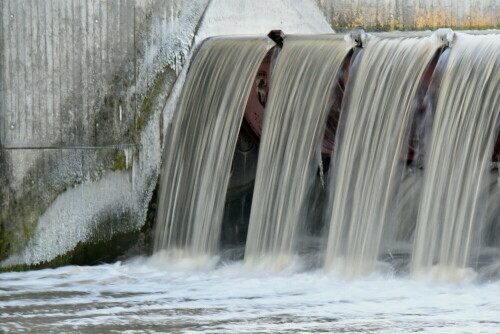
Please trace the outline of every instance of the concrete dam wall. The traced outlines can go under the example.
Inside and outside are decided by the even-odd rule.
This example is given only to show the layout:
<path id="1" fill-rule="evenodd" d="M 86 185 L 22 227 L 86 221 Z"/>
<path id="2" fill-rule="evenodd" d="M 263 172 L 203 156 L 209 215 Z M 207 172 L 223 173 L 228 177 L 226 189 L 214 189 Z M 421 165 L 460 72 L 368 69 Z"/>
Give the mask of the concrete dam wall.
<path id="1" fill-rule="evenodd" d="M 445 26 L 467 29 L 499 28 L 499 5 L 493 0 L 455 2 L 451 1 L 356 1 L 319 0 L 315 5 L 312 1 L 285 0 L 269 3 L 265 1 L 181 0 L 106 0 L 72 1 L 1 0 L 0 5 L 0 262 L 3 268 L 95 263 L 117 257 L 135 245 L 135 250 L 140 253 L 150 234 L 155 202 L 152 198 L 157 184 L 165 130 L 171 117 L 193 47 L 207 37 L 222 34 L 265 34 L 271 29 L 281 29 L 290 33 L 319 33 L 363 27 L 367 30 L 428 29 Z"/>
<path id="2" fill-rule="evenodd" d="M 144 224 L 146 212 L 156 181 L 160 153 L 161 127 L 160 112 L 190 49 L 198 22 L 208 1 L 191 1 L 187 4 L 182 1 L 91 1 L 2 1 L 1 7 L 0 144 L 0 168 L 2 208 L 0 216 L 0 260 L 16 253 L 19 258 L 12 260 L 12 264 L 41 263 L 71 252 L 81 241 L 91 241 L 96 245 L 103 240 L 109 240 L 113 235 L 139 231 Z M 47 247 L 52 250 L 42 255 L 41 248 Z M 62 262 L 72 261 L 69 254 Z M 31 252 L 25 252 L 28 241 Z M 45 240 L 45 245 L 36 240 Z"/>

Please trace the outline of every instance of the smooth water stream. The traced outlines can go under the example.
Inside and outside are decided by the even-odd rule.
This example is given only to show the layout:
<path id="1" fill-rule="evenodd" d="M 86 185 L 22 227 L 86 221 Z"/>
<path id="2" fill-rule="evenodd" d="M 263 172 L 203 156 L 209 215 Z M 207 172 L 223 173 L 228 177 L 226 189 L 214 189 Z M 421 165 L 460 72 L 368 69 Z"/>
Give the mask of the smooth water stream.
<path id="1" fill-rule="evenodd" d="M 355 75 L 349 79 L 347 90 L 351 91 L 342 110 L 341 125 L 337 137 L 337 143 L 333 154 L 331 192 L 334 198 L 331 205 L 330 226 L 325 266 L 351 276 L 355 276 L 372 272 L 378 257 L 384 229 L 389 229 L 390 215 L 394 209 L 395 195 L 403 177 L 408 136 L 408 130 L 412 118 L 411 109 L 423 72 L 439 45 L 431 43 L 431 38 L 383 39 L 371 38 L 368 42 Z"/>
<path id="2" fill-rule="evenodd" d="M 272 86 L 264 120 L 255 187 L 246 246 L 245 259 L 247 263 L 264 267 L 280 268 L 288 265 L 297 251 L 296 244 L 306 219 L 305 212 L 308 206 L 307 198 L 318 167 L 322 139 L 325 129 L 326 119 L 332 103 L 333 89 L 336 75 L 349 50 L 349 45 L 343 41 L 343 36 L 327 35 L 320 37 L 289 37 L 278 57 L 272 80 Z"/>
<path id="3" fill-rule="evenodd" d="M 231 163 L 244 110 L 254 75 L 267 50 L 268 44 L 264 38 L 214 38 L 205 41 L 198 51 L 191 65 L 175 114 L 167 132 L 161 177 L 160 197 L 155 238 L 155 251 L 163 250 L 174 257 L 194 255 L 212 256 L 218 248 L 223 211 L 227 187 L 229 182 Z"/>
<path id="4" fill-rule="evenodd" d="M 422 197 L 419 210 L 412 263 L 412 268 L 415 275 L 427 274 L 431 273 L 445 279 L 459 279 L 478 258 L 480 251 L 480 243 L 489 192 L 489 174 L 492 152 L 498 133 L 498 120 L 500 113 L 500 40 L 495 36 L 472 36 L 460 34 L 451 50 L 438 99 L 425 171 Z"/>

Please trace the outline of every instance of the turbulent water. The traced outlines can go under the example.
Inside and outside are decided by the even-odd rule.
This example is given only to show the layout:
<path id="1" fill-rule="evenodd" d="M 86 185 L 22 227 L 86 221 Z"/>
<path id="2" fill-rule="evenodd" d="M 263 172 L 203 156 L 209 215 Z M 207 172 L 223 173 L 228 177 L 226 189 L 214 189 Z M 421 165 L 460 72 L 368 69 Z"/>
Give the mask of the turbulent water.
<path id="1" fill-rule="evenodd" d="M 166 145 L 161 176 L 160 198 L 155 239 L 155 250 L 168 250 L 172 256 L 192 254 L 209 256 L 217 250 L 218 245 L 226 191 L 229 180 L 231 163 L 244 110 L 254 75 L 267 50 L 267 41 L 262 38 L 216 38 L 206 41 L 198 51 L 190 68 L 178 106 L 165 140 Z"/>
<path id="2" fill-rule="evenodd" d="M 291 269 L 273 274 L 250 270 L 240 262 L 194 269 L 194 260 L 184 260 L 168 267 L 152 258 L 92 267 L 64 267 L 52 270 L 0 274 L 0 332 L 33 333 L 312 333 L 409 333 L 414 332 L 437 333 L 498 333 L 500 326 L 500 285 L 498 281 L 489 283 L 463 282 L 459 284 L 440 284 L 381 275 L 374 275 L 353 281 L 347 281 L 323 272 L 306 272 Z"/>
<path id="3" fill-rule="evenodd" d="M 373 272 L 378 256 L 383 232 L 387 225 L 397 189 L 401 181 L 404 164 L 403 154 L 407 148 L 407 134 L 412 116 L 410 111 L 422 74 L 438 46 L 428 38 L 388 39 L 378 39 L 372 38 L 368 42 L 355 73 L 349 80 L 347 102 L 342 108 L 341 124 L 335 149 L 332 168 L 333 177 L 330 186 L 333 197 L 329 236 L 326 257 L 326 267 L 343 272 L 350 277 Z"/>
<path id="4" fill-rule="evenodd" d="M 321 38 L 289 37 L 279 55 L 273 75 L 269 100 L 266 107 L 262 138 L 259 153 L 256 181 L 249 226 L 245 257 L 246 263 L 277 268 L 288 265 L 296 251 L 297 236 L 305 219 L 306 200 L 310 186 L 315 177 L 327 115 L 330 108 L 336 74 L 349 49 L 341 36 L 330 35 Z"/>
<path id="5" fill-rule="evenodd" d="M 417 275 L 431 273 L 446 279 L 460 278 L 473 261 L 477 262 L 489 187 L 489 171 L 493 145 L 498 134 L 497 120 L 500 113 L 500 41 L 497 36 L 475 36 L 459 35 L 455 44 L 451 50 L 447 66 L 447 71 L 442 82 L 435 114 L 429 153 L 426 164 L 422 198 L 419 211 L 412 263 L 413 272 Z"/>

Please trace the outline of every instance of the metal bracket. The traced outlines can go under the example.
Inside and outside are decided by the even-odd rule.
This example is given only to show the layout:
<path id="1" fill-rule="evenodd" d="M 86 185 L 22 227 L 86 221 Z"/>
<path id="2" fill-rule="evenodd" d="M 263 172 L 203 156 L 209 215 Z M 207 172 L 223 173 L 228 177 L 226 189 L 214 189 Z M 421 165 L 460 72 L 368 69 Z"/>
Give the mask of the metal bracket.
<path id="1" fill-rule="evenodd" d="M 283 42 L 286 37 L 285 33 L 281 30 L 271 30 L 267 36 L 277 44 L 277 46 L 281 47 L 283 46 Z"/>

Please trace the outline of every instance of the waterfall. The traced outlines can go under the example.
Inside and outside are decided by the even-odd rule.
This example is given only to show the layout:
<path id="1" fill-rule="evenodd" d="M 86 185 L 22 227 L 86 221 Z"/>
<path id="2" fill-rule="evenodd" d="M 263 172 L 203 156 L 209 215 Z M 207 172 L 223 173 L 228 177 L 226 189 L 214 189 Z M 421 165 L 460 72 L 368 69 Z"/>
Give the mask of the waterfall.
<path id="1" fill-rule="evenodd" d="M 221 227 L 235 146 L 243 117 L 252 117 L 257 131 L 253 140 L 261 133 L 256 173 L 244 257 L 245 265 L 280 271 L 317 246 L 311 236 L 322 232 L 327 245 L 312 255 L 324 259 L 324 268 L 349 277 L 370 274 L 387 260 L 394 270 L 411 271 L 414 276 L 433 273 L 446 279 L 465 276 L 470 267 L 478 268 L 481 241 L 489 248 L 480 253 L 491 260 L 497 253 L 497 236 L 485 235 L 497 227 L 482 223 L 488 211 L 495 214 L 487 194 L 498 187 L 489 171 L 500 115 L 500 41 L 497 35 L 469 35 L 443 30 L 429 36 L 411 37 L 401 35 L 369 36 L 362 34 L 351 40 L 343 35 L 287 36 L 271 62 L 265 56 L 269 46 L 267 40 L 256 38 L 215 38 L 207 40 L 195 54 L 175 114 L 166 134 L 154 250 L 170 257 L 197 257 L 204 261 L 218 252 L 221 235 Z M 253 110 L 257 71 L 273 73 L 267 83 L 269 90 L 264 109 Z M 326 172 L 328 177 L 327 192 L 317 191 Z M 322 168 L 333 146 L 330 168 Z M 243 226 L 238 236 L 244 239 L 247 226 Z M 245 116 L 245 108 L 255 111 Z"/>
<path id="2" fill-rule="evenodd" d="M 396 38 L 386 39 L 370 38 L 360 61 L 356 66 L 355 74 L 350 76 L 346 91 L 349 92 L 345 98 L 331 166 L 332 177 L 329 185 L 333 200 L 325 262 L 325 267 L 339 272 L 350 277 L 368 273 L 374 270 L 379 255 L 384 229 L 389 228 L 390 214 L 394 208 L 395 195 L 404 175 L 404 156 L 408 140 L 408 130 L 412 117 L 411 112 L 413 103 L 422 75 L 438 46 L 432 43 L 430 38 Z"/>
<path id="3" fill-rule="evenodd" d="M 190 67 L 177 109 L 166 134 L 155 238 L 155 251 L 166 250 L 169 256 L 209 256 L 215 253 L 218 247 L 225 197 L 230 174 L 231 163 L 246 102 L 257 69 L 267 50 L 267 41 L 262 38 L 214 38 L 206 41 L 199 49 Z"/>
<path id="4" fill-rule="evenodd" d="M 317 157 L 320 152 L 327 116 L 330 109 L 336 74 L 349 50 L 349 46 L 343 41 L 342 36 L 329 35 L 324 37 L 288 37 L 278 58 L 273 75 L 269 99 L 266 107 L 249 228 L 245 256 L 245 262 L 278 269 L 289 265 L 296 250 L 297 237 L 304 221 L 305 200 L 318 167 Z"/>
<path id="5" fill-rule="evenodd" d="M 442 82 L 435 114 L 429 153 L 426 162 L 422 197 L 419 210 L 412 262 L 412 273 L 417 276 L 431 273 L 439 278 L 450 279 L 459 279 L 468 273 L 466 269 L 477 254 L 484 213 L 486 212 L 488 176 L 493 147 L 498 131 L 497 124 L 500 111 L 500 41 L 496 35 L 478 36 L 459 35 L 451 50 L 445 75 Z"/>

